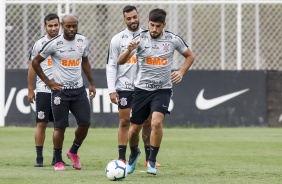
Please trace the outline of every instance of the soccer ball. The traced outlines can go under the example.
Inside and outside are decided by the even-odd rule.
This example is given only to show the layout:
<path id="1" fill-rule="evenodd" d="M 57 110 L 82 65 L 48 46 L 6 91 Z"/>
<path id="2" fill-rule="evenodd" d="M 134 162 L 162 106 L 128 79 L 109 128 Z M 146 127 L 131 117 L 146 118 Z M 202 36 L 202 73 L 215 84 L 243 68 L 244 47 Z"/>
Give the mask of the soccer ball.
<path id="1" fill-rule="evenodd" d="M 127 174 L 126 165 L 125 163 L 119 160 L 113 160 L 109 162 L 106 167 L 105 172 L 108 179 L 114 181 L 121 180 L 125 178 Z"/>

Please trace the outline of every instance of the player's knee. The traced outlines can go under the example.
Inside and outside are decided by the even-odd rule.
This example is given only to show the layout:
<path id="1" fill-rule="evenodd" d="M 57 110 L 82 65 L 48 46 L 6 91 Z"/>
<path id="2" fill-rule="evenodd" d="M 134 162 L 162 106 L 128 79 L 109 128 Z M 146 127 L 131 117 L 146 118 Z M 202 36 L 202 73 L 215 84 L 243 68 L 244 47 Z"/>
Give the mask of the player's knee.
<path id="1" fill-rule="evenodd" d="M 125 126 L 126 127 L 130 125 L 130 118 L 128 117 L 124 118 L 120 118 L 120 124 L 121 126 Z"/>
<path id="2" fill-rule="evenodd" d="M 132 134 L 139 135 L 139 133 L 142 127 L 142 125 L 134 125 L 130 127 L 130 133 Z"/>
<path id="3" fill-rule="evenodd" d="M 153 121 L 152 120 L 151 127 L 153 129 L 157 129 L 162 128 L 162 121 L 160 121 L 156 119 Z"/>

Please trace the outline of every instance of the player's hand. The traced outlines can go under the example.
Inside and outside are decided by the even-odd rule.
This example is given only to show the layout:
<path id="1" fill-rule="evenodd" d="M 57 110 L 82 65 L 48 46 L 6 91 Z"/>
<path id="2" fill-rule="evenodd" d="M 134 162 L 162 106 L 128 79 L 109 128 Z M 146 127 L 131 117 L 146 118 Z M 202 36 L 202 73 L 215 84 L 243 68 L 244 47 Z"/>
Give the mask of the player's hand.
<path id="1" fill-rule="evenodd" d="M 119 97 L 117 93 L 115 92 L 109 94 L 111 102 L 115 104 L 118 104 L 118 101 Z"/>
<path id="2" fill-rule="evenodd" d="M 91 100 L 96 96 L 96 90 L 94 85 L 90 85 L 89 88 L 89 96 Z"/>
<path id="3" fill-rule="evenodd" d="M 54 90 L 62 90 L 63 89 L 63 85 L 56 82 L 54 81 L 56 80 L 52 79 L 50 80 L 49 80 L 48 84 L 45 85 L 47 85 L 49 89 Z"/>
<path id="4" fill-rule="evenodd" d="M 172 83 L 178 83 L 182 80 L 183 76 L 183 74 L 179 71 L 174 71 L 173 73 L 172 71 L 171 78 Z"/>
<path id="5" fill-rule="evenodd" d="M 28 91 L 28 99 L 30 103 L 34 103 L 35 99 L 35 94 L 33 89 L 29 90 Z"/>
<path id="6" fill-rule="evenodd" d="M 137 40 L 134 39 L 130 41 L 127 48 L 130 52 L 134 50 L 138 45 L 140 42 L 141 41 Z"/>

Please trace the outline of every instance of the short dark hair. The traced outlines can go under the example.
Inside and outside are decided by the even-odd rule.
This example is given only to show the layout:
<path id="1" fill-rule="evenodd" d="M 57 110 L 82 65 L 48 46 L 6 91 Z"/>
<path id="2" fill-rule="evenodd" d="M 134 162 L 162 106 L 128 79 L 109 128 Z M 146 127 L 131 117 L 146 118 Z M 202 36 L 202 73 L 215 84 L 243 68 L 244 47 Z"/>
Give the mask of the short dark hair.
<path id="1" fill-rule="evenodd" d="M 138 12 L 136 7 L 132 5 L 128 5 L 124 7 L 123 10 L 123 14 L 126 13 L 128 13 L 134 10 L 136 10 L 136 12 Z"/>
<path id="2" fill-rule="evenodd" d="M 149 13 L 149 21 L 163 23 L 165 23 L 166 16 L 166 12 L 162 9 L 157 8 L 157 9 L 150 10 L 152 11 Z"/>
<path id="3" fill-rule="evenodd" d="M 48 23 L 46 22 L 54 19 L 58 19 L 58 22 L 60 22 L 59 16 L 56 14 L 50 13 L 52 14 L 48 14 L 46 17 L 45 15 L 44 22 L 45 25 Z"/>

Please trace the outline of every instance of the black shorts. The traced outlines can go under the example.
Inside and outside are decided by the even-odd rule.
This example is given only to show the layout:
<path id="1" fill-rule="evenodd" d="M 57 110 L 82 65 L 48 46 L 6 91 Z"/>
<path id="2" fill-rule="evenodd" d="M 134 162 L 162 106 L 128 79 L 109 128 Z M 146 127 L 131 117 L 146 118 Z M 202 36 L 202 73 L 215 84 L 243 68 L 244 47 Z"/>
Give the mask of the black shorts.
<path id="1" fill-rule="evenodd" d="M 54 90 L 52 90 L 52 105 L 53 113 L 55 121 L 55 127 L 60 128 L 64 128 L 69 126 L 69 111 L 71 111 L 74 116 L 76 120 L 78 125 L 90 125 L 90 105 L 84 85 L 83 87 L 76 89 L 65 89 L 60 91 Z"/>
<path id="2" fill-rule="evenodd" d="M 53 114 L 52 115 L 51 100 L 51 93 L 39 92 L 37 92 L 36 95 L 36 122 L 44 122 L 48 123 L 49 121 L 52 122 L 54 121 Z"/>
<path id="3" fill-rule="evenodd" d="M 172 91 L 171 89 L 160 89 L 153 91 L 141 90 L 143 89 L 136 88 L 134 93 L 133 96 L 133 101 L 131 113 L 131 117 L 130 119 L 131 123 L 136 124 L 143 124 L 146 119 L 148 118 L 151 113 L 155 112 L 159 112 L 164 114 L 169 113 L 168 110 L 169 105 L 171 97 Z"/>
<path id="4" fill-rule="evenodd" d="M 131 108 L 133 99 L 133 95 L 134 91 L 117 91 L 118 95 L 119 95 L 118 108 L 121 109 Z"/>

